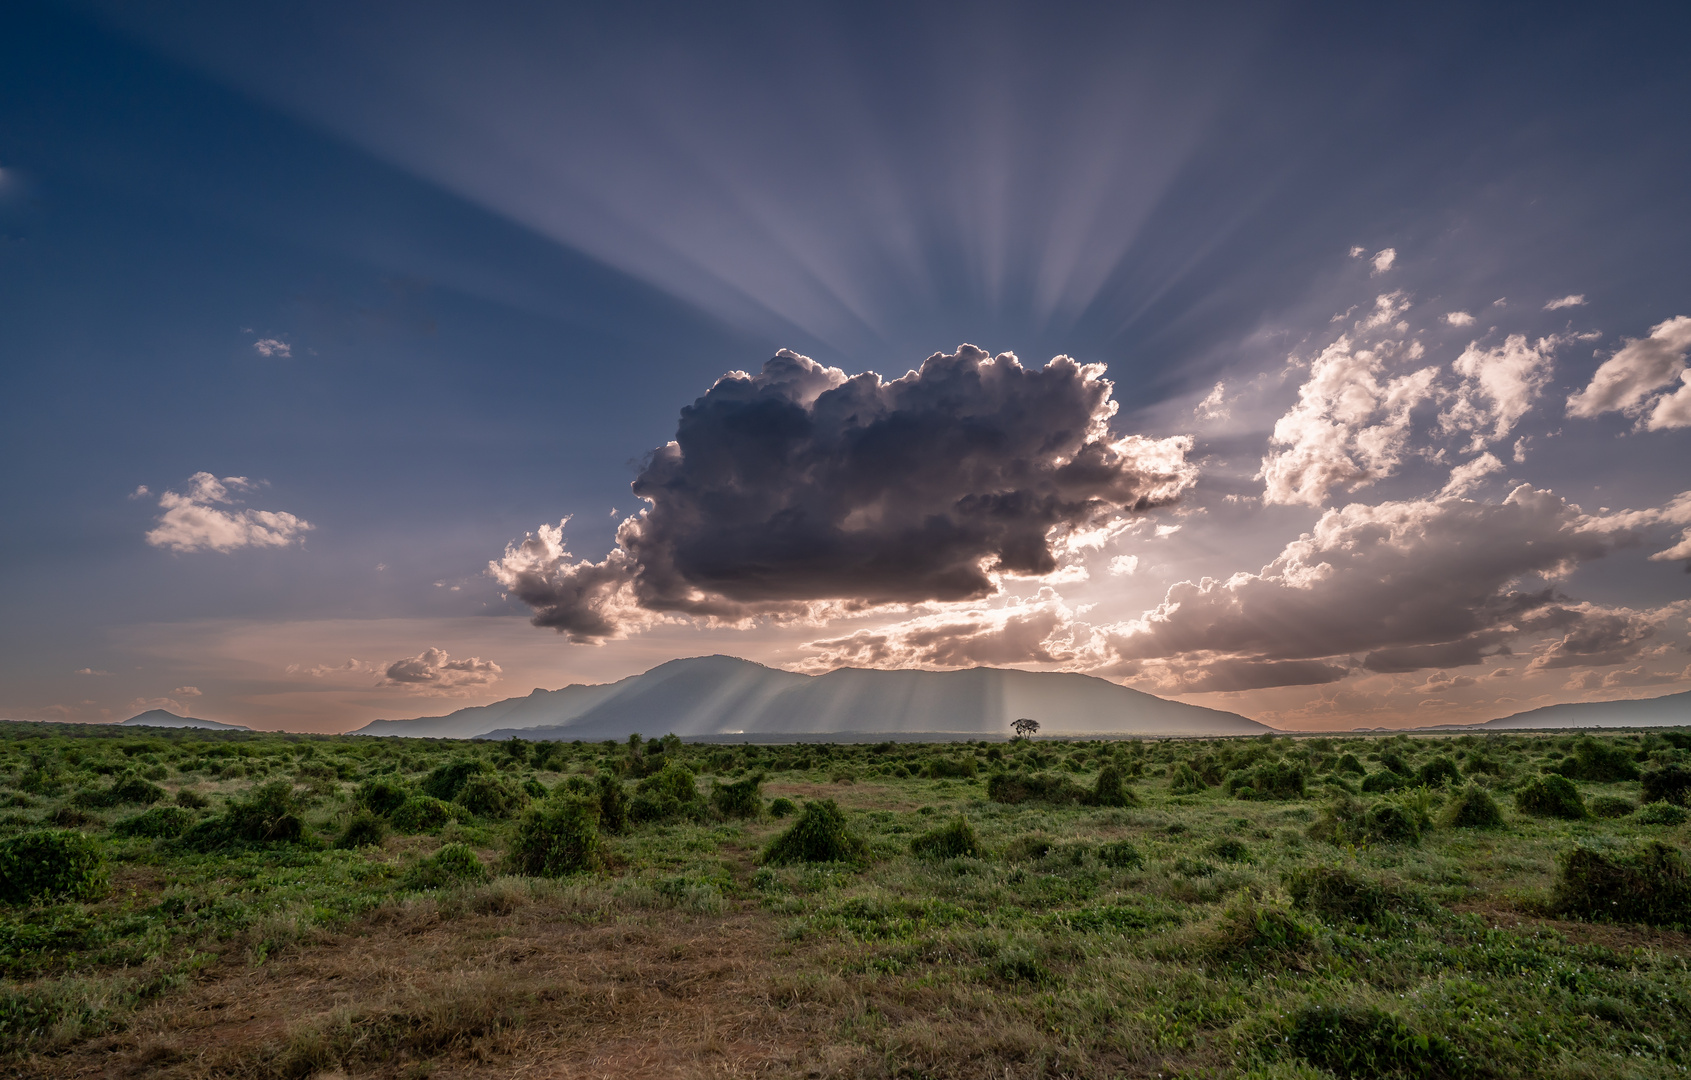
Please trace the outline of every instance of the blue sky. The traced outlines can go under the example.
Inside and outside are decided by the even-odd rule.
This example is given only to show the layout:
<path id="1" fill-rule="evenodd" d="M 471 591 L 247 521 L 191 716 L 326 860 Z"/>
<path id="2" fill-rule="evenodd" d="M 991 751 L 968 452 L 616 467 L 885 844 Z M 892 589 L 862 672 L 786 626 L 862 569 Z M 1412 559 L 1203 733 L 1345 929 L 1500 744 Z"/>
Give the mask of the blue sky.
<path id="1" fill-rule="evenodd" d="M 1688 686 L 1686 558 L 1650 558 L 1683 545 L 1691 440 L 1674 400 L 1691 327 L 1691 130 L 1683 9 L 1465 4 L 1375 14 L 1344 5 L 667 7 L 325 4 L 20 4 L 0 14 L 0 411 L 5 515 L 0 520 L 0 716 L 104 720 L 153 704 L 262 727 L 331 730 L 636 672 L 672 656 L 724 651 L 790 667 L 1004 664 L 1083 670 L 1289 726 L 1369 726 L 1486 718 L 1553 701 L 1664 693 Z M 1020 389 L 941 394 L 938 363 L 874 399 L 884 418 L 937 436 L 868 467 L 805 398 L 755 374 L 782 348 L 815 361 L 816 392 L 868 371 L 892 381 L 964 343 L 1018 356 L 1026 373 L 1067 354 L 1075 374 L 1044 368 L 1051 412 L 1023 415 L 1034 381 L 986 359 Z M 1063 453 L 1010 437 L 1089 421 L 1105 424 L 1113 473 L 1086 498 L 1006 531 L 954 513 L 957 565 L 988 582 L 968 595 L 930 589 L 895 506 L 957 506 L 992 493 L 1048 494 Z M 832 522 L 783 532 L 767 506 L 724 510 L 721 479 L 651 461 L 706 391 L 689 447 L 723 446 L 745 417 L 785 408 L 811 432 L 759 474 L 759 497 Z M 951 425 L 1023 447 L 966 478 L 948 467 Z M 1165 482 L 1137 509 L 1120 485 L 1146 483 L 1154 445 Z M 1018 563 L 1003 550 L 1043 531 L 1050 560 Z M 604 630 L 570 637 L 529 623 L 536 615 Z M 668 485 L 651 505 L 629 492 L 635 479 Z"/>

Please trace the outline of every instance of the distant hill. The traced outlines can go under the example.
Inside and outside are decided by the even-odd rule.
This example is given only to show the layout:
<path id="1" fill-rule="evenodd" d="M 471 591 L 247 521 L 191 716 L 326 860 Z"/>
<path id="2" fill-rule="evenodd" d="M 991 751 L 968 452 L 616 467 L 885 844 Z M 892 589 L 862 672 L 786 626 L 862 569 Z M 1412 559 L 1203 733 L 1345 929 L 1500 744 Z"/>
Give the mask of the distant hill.
<path id="1" fill-rule="evenodd" d="M 1589 728 L 1678 726 L 1691 726 L 1691 690 L 1654 698 L 1551 705 L 1492 720 L 1475 726 L 1479 729 Z"/>
<path id="2" fill-rule="evenodd" d="M 162 709 L 153 709 L 120 722 L 117 726 L 138 726 L 237 731 L 252 731 L 248 727 L 208 720 L 179 716 Z"/>
<path id="3" fill-rule="evenodd" d="M 1015 718 L 1037 719 L 1045 735 L 1250 735 L 1273 730 L 1237 714 L 1167 700 L 1086 675 L 985 668 L 948 672 L 843 669 L 817 676 L 796 674 L 725 655 L 672 660 L 640 675 L 602 686 L 573 686 L 436 717 L 405 721 L 377 721 L 358 730 L 358 734 L 567 740 L 621 739 L 634 732 L 695 738 L 810 739 L 827 735 L 975 738 L 1007 735 Z"/>

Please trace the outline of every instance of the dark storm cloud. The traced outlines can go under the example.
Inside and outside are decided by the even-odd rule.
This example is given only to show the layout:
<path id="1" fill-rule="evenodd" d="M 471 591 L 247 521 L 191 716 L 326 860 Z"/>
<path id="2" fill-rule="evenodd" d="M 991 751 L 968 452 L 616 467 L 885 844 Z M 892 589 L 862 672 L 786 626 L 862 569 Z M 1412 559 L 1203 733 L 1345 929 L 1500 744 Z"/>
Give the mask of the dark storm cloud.
<path id="1" fill-rule="evenodd" d="M 1051 539 L 1104 518 L 1173 502 L 1194 479 L 1187 438 L 1115 437 L 1108 425 L 1117 408 L 1102 368 L 1059 357 L 1040 369 L 966 345 L 890 382 L 871 372 L 851 378 L 784 349 L 756 375 L 733 372 L 682 412 L 674 441 L 652 453 L 632 489 L 651 505 L 619 527 L 616 549 L 602 562 L 575 561 L 563 547 L 560 526 L 515 545 L 489 569 L 513 595 L 536 610 L 534 621 L 582 641 L 603 638 L 667 613 L 733 620 L 760 613 L 796 613 L 821 600 L 861 608 L 879 604 L 972 600 L 996 592 L 995 574 L 1040 576 L 1058 569 Z"/>

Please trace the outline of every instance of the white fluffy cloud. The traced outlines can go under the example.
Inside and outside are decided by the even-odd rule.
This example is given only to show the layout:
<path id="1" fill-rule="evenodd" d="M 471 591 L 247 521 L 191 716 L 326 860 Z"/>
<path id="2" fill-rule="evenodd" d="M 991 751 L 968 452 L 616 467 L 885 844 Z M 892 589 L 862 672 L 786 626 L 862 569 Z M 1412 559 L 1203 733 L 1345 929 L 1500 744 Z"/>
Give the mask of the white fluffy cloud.
<path id="1" fill-rule="evenodd" d="M 1584 305 L 1586 301 L 1584 294 L 1571 294 L 1560 298 L 1551 300 L 1544 305 L 1544 310 L 1551 311 Z"/>
<path id="2" fill-rule="evenodd" d="M 1461 381 L 1440 416 L 1440 427 L 1447 433 L 1465 433 L 1473 436 L 1466 452 L 1477 452 L 1490 442 L 1503 440 L 1535 403 L 1552 376 L 1553 350 L 1561 341 L 1551 336 L 1530 344 L 1524 335 L 1509 335 L 1501 346 L 1488 349 L 1473 341 L 1454 363 L 1452 368 Z"/>
<path id="3" fill-rule="evenodd" d="M 1447 312 L 1442 319 L 1451 326 L 1462 327 L 1470 326 L 1476 321 L 1473 315 L 1465 311 Z"/>
<path id="4" fill-rule="evenodd" d="M 1485 477 L 1505 470 L 1502 462 L 1490 453 L 1485 453 L 1472 460 L 1452 469 L 1449 480 L 1441 492 L 1443 496 L 1462 496 L 1468 494 L 1482 483 Z"/>
<path id="5" fill-rule="evenodd" d="M 431 647 L 414 656 L 393 661 L 385 669 L 382 685 L 401 686 L 431 692 L 444 692 L 485 686 L 497 681 L 503 672 L 495 662 L 475 657 L 454 660 L 443 650 Z"/>
<path id="6" fill-rule="evenodd" d="M 1386 248 L 1376 253 L 1372 260 L 1373 274 L 1378 275 L 1390 270 L 1395 263 L 1398 254 L 1394 248 Z"/>
<path id="7" fill-rule="evenodd" d="M 1355 491 L 1392 473 L 1401 464 L 1411 432 L 1412 410 L 1432 396 L 1438 368 L 1425 367 L 1392 377 L 1387 371 L 1388 361 L 1420 359 L 1420 346 L 1388 340 L 1363 348 L 1344 334 L 1314 358 L 1296 404 L 1277 421 L 1258 477 L 1265 482 L 1265 502 L 1277 504 L 1321 506 L 1333 490 Z M 1408 304 L 1400 292 L 1379 296 L 1373 312 L 1358 323 L 1358 332 L 1398 325 Z"/>
<path id="8" fill-rule="evenodd" d="M 207 550 L 226 552 L 245 547 L 281 547 L 303 539 L 303 534 L 313 528 L 309 522 L 285 512 L 239 509 L 234 492 L 249 491 L 259 486 L 243 476 L 219 479 L 207 471 L 192 475 L 184 492 L 164 491 L 158 502 L 163 511 L 154 528 L 144 535 L 149 544 L 179 552 Z"/>
<path id="9" fill-rule="evenodd" d="M 1640 418 L 1642 425 L 1651 429 L 1691 426 L 1691 382 L 1681 386 L 1675 394 L 1655 394 L 1657 390 L 1685 377 L 1687 352 L 1691 350 L 1691 317 L 1679 316 L 1655 325 L 1647 338 L 1627 339 L 1621 349 L 1599 366 L 1587 388 L 1568 397 L 1567 412 L 1572 417 L 1590 418 L 1615 410 Z"/>
<path id="10" fill-rule="evenodd" d="M 286 358 L 291 358 L 291 345 L 278 339 L 272 338 L 264 338 L 253 342 L 253 348 L 258 354 L 267 358 L 279 357 Z"/>

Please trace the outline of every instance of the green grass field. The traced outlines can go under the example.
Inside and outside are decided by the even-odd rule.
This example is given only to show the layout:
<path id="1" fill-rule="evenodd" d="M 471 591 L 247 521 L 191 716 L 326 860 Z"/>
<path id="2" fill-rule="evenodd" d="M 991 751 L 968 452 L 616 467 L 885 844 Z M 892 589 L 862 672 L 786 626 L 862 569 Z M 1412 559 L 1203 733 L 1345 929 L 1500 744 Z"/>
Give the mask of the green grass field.
<path id="1" fill-rule="evenodd" d="M 13 1076 L 306 1077 L 310 1076 L 1301 1077 L 1645 1077 L 1685 1075 L 1691 1065 L 1691 884 L 1685 859 L 1691 739 L 1682 733 L 939 744 L 799 745 L 486 743 L 0 724 L 0 1069 Z"/>

